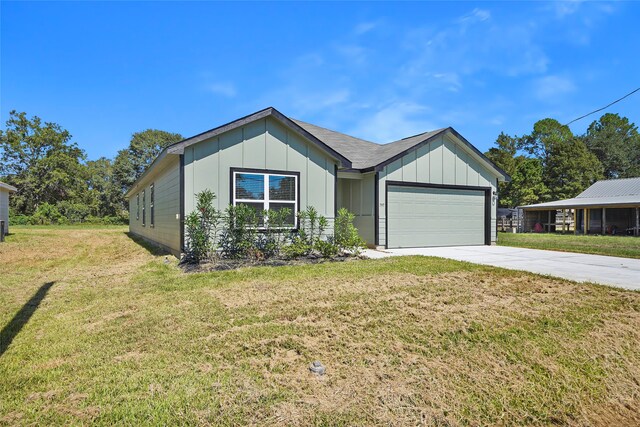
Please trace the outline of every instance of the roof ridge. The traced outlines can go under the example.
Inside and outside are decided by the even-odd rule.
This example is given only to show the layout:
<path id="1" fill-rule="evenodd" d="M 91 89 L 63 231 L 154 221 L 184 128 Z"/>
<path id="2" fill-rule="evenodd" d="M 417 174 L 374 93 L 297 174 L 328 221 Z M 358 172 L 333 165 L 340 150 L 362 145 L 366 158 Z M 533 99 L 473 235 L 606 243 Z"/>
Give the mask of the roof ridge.
<path id="1" fill-rule="evenodd" d="M 367 140 L 351 135 L 341 132 L 328 128 L 311 123 L 291 117 L 291 120 L 308 125 L 313 126 L 320 129 L 338 134 L 346 136 L 360 141 L 376 145 L 376 146 L 385 145 L 383 144 L 382 144 Z"/>

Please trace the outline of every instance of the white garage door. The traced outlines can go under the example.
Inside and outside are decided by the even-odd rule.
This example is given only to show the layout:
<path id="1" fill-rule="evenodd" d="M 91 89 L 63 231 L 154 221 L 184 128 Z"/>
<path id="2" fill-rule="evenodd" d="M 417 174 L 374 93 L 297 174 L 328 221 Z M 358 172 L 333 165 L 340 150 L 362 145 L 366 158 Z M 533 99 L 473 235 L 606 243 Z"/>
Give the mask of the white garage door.
<path id="1" fill-rule="evenodd" d="M 387 244 L 389 248 L 467 245 L 485 245 L 485 190 L 401 186 L 389 185 L 387 191 Z"/>

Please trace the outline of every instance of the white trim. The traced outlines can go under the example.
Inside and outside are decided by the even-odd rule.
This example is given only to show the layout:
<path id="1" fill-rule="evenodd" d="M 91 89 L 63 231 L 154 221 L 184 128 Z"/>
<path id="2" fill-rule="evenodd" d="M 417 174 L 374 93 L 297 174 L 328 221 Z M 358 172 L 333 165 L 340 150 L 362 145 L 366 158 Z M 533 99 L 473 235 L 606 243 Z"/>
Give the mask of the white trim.
<path id="1" fill-rule="evenodd" d="M 17 188 L 3 182 L 0 182 L 0 188 L 3 189 L 4 189 L 10 192 L 17 192 Z"/>
<path id="2" fill-rule="evenodd" d="M 263 210 L 269 210 L 271 202 L 278 203 L 291 204 L 293 208 L 294 223 L 292 228 L 297 228 L 298 222 L 298 214 L 297 210 L 298 204 L 298 174 L 275 173 L 240 171 L 233 171 L 233 206 L 236 206 L 238 202 L 241 203 L 263 203 Z M 236 178 L 238 174 L 257 175 L 261 175 L 264 177 L 263 182 L 263 189 L 264 199 L 240 199 L 236 198 Z M 295 181 L 294 190 L 294 200 L 270 200 L 269 195 L 269 176 L 284 177 L 293 177 Z"/>

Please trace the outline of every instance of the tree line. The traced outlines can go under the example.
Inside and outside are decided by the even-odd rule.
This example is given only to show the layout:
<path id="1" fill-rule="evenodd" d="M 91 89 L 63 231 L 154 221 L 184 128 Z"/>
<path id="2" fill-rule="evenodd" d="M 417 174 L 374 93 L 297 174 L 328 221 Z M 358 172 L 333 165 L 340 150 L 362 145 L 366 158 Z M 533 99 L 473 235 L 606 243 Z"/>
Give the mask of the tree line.
<path id="1" fill-rule="evenodd" d="M 494 146 L 484 154 L 511 176 L 511 182 L 499 183 L 499 206 L 512 208 L 519 206 L 575 197 L 596 181 L 602 179 L 610 179 L 640 177 L 640 137 L 637 126 L 626 118 L 615 114 L 608 113 L 591 123 L 583 135 L 574 135 L 568 126 L 560 124 L 557 120 L 546 118 L 535 123 L 531 133 L 523 136 L 512 136 L 502 133 L 498 136 Z"/>
<path id="2" fill-rule="evenodd" d="M 165 146 L 183 139 L 180 134 L 153 129 L 149 129 L 133 134 L 127 147 L 119 151 L 113 159 L 102 157 L 96 160 L 88 160 L 86 153 L 72 139 L 72 135 L 58 124 L 47 122 L 36 116 L 29 118 L 25 112 L 11 111 L 4 130 L 0 130 L 0 180 L 16 187 L 19 191 L 10 198 L 11 223 L 29 223 L 33 224 L 91 222 L 114 223 L 128 223 L 128 204 L 124 197 L 125 192 L 145 170 Z"/>
<path id="3" fill-rule="evenodd" d="M 11 111 L 4 130 L 0 130 L 0 180 L 18 188 L 18 192 L 10 198 L 12 223 L 91 222 L 124 223 L 128 222 L 127 203 L 123 195 L 166 146 L 183 139 L 180 134 L 154 129 L 147 129 L 133 134 L 127 147 L 119 151 L 113 159 L 102 157 L 96 160 L 88 160 L 85 152 L 72 139 L 72 135 L 58 124 L 42 121 L 37 115 L 29 118 L 25 112 Z M 636 125 L 618 114 L 607 113 L 591 124 L 583 135 L 574 135 L 569 127 L 549 118 L 536 122 L 531 133 L 523 136 L 511 136 L 501 132 L 493 147 L 486 152 L 487 157 L 511 176 L 511 182 L 499 184 L 500 207 L 512 207 L 574 197 L 597 180 L 640 176 L 640 136 Z"/>

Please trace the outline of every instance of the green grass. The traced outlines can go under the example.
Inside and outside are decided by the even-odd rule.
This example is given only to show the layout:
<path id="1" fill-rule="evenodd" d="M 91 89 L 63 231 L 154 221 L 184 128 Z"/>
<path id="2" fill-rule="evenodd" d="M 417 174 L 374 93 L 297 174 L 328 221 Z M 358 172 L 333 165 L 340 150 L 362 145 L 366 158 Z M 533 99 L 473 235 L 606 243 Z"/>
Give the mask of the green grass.
<path id="1" fill-rule="evenodd" d="M 173 258 L 154 254 L 127 237 L 123 226 L 85 229 L 17 227 L 0 248 L 0 320 L 3 342 L 13 339 L 0 357 L 0 425 L 50 424 L 205 425 L 339 425 L 636 424 L 640 422 L 640 293 L 584 284 L 436 258 L 407 257 L 290 267 L 266 267 L 200 274 L 182 274 Z M 327 365 L 327 375 L 318 379 L 306 369 L 314 359 Z M 37 306 L 32 298 L 46 283 L 54 283 Z"/>
<path id="2" fill-rule="evenodd" d="M 614 256 L 630 258 L 640 258 L 640 239 L 632 236 L 607 236 L 593 235 L 551 234 L 543 233 L 539 234 L 531 233 L 498 233 L 498 245 L 570 252 Z"/>

